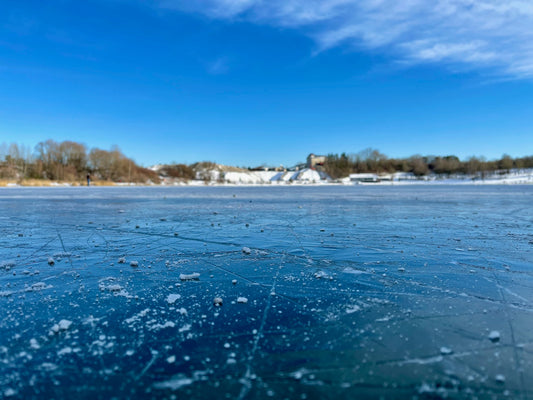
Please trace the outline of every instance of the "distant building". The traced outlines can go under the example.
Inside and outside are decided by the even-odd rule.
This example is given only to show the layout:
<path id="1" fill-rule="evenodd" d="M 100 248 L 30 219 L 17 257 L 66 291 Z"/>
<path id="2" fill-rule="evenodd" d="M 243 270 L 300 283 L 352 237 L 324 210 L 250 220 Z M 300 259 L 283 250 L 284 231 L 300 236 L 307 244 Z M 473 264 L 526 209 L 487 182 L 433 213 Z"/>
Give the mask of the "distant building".
<path id="1" fill-rule="evenodd" d="M 307 167 L 313 169 L 317 167 L 315 166 L 323 166 L 326 161 L 327 157 L 325 156 L 320 156 L 312 153 L 308 155 L 307 160 Z"/>
<path id="2" fill-rule="evenodd" d="M 369 173 L 356 173 L 354 174 L 350 174 L 349 177 L 351 182 L 375 183 L 380 182 L 380 178 L 377 174 Z"/>
<path id="3" fill-rule="evenodd" d="M 272 167 L 262 166 L 251 168 L 247 168 L 251 171 L 276 171 L 274 172 L 286 171 L 286 168 L 282 165 L 278 166 L 280 167 Z"/>

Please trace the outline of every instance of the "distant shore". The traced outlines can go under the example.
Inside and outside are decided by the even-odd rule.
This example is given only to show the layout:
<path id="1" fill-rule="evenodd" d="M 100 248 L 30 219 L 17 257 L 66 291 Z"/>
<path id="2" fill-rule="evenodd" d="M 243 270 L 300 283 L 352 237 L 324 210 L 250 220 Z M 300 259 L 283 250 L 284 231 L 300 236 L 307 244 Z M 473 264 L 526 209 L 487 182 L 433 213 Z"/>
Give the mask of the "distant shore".
<path id="1" fill-rule="evenodd" d="M 533 168 L 496 171 L 492 173 L 458 174 L 449 175 L 443 174 L 433 174 L 418 176 L 412 173 L 398 172 L 390 174 L 364 173 L 351 174 L 340 179 L 332 179 L 326 174 L 310 168 L 292 171 L 221 171 L 217 167 L 200 172 L 195 179 L 187 179 L 172 177 L 162 173 L 157 175 L 157 179 L 152 179 L 134 182 L 114 181 L 95 178 L 91 179 L 90 187 L 147 186 L 187 187 L 212 186 L 246 186 L 251 187 L 258 186 L 304 186 L 308 185 L 319 186 L 343 185 L 388 186 L 421 185 L 494 185 L 533 184 Z M 87 182 L 83 180 L 14 179 L 13 179 L 1 179 L 0 187 L 88 187 Z"/>
<path id="2" fill-rule="evenodd" d="M 406 186 L 443 185 L 529 185 L 533 184 L 533 178 L 528 179 L 484 179 L 486 180 L 458 179 L 420 180 L 398 181 L 364 182 L 337 181 L 297 182 L 250 183 L 214 182 L 206 182 L 199 180 L 175 183 L 152 183 L 100 182 L 96 181 L 89 186 L 75 182 L 40 181 L 40 182 L 33 181 L 29 182 L 0 182 L 0 189 L 19 188 L 44 188 L 87 187 L 85 188 L 102 187 L 271 187 L 275 186 L 284 187 L 323 186 Z"/>

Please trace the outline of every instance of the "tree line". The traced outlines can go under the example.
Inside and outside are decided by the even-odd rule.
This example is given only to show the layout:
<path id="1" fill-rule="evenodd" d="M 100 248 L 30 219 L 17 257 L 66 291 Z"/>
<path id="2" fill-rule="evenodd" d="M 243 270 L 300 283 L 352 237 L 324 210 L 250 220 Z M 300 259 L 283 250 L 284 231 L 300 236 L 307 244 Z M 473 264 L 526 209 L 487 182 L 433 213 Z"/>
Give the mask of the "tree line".
<path id="1" fill-rule="evenodd" d="M 160 175 L 186 181 L 194 179 L 211 180 L 209 170 L 217 168 L 217 164 L 210 162 L 201 162 L 188 165 L 175 163 L 163 166 L 156 172 L 138 165 L 131 159 L 125 156 L 116 145 L 109 150 L 94 148 L 89 149 L 85 144 L 69 141 L 57 142 L 52 139 L 37 144 L 33 149 L 26 145 L 0 143 L 0 179 L 38 179 L 71 182 L 85 182 L 86 175 L 90 174 L 92 179 L 115 182 L 160 183 Z M 334 179 L 342 178 L 354 173 L 379 173 L 410 172 L 417 176 L 424 176 L 432 173 L 442 175 L 465 174 L 482 175 L 489 172 L 500 171 L 504 172 L 512 169 L 533 168 L 533 156 L 514 158 L 504 154 L 500 159 L 488 161 L 482 157 L 471 157 L 463 161 L 454 155 L 442 156 L 424 156 L 416 155 L 406 158 L 390 158 L 374 149 L 369 148 L 357 153 L 328 154 L 324 165 L 320 167 Z"/>
<path id="2" fill-rule="evenodd" d="M 33 148 L 15 143 L 8 144 L 4 143 L 0 144 L 0 178 L 21 180 L 26 179 L 40 179 L 71 182 L 84 182 L 88 173 L 93 178 L 105 181 L 120 182 L 159 182 L 159 175 L 151 170 L 137 165 L 133 160 L 125 156 L 117 146 L 113 146 L 110 150 L 95 148 L 90 149 L 84 144 L 71 141 L 64 141 L 59 143 L 53 140 L 40 142 Z"/>
<path id="3" fill-rule="evenodd" d="M 488 161 L 482 157 L 471 157 L 463 161 L 454 155 L 442 156 L 426 156 L 416 155 L 406 158 L 390 158 L 376 150 L 369 148 L 358 153 L 348 154 L 329 154 L 323 166 L 324 170 L 334 179 L 345 177 L 353 173 L 381 173 L 410 172 L 417 176 L 423 176 L 433 173 L 443 175 L 463 174 L 482 175 L 489 172 L 502 171 L 507 171 L 514 169 L 533 168 L 533 156 L 518 158 L 513 158 L 508 155 L 503 155 L 501 159 Z"/>

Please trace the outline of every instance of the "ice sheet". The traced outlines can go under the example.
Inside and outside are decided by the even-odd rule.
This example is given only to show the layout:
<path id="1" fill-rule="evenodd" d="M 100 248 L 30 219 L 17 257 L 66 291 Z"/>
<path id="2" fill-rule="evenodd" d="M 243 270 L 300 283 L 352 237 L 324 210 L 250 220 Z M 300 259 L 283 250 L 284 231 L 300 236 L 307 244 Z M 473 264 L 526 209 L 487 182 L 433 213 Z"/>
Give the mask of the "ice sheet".
<path id="1" fill-rule="evenodd" d="M 458 187 L 358 187 L 160 188 L 9 188 L 0 191 L 0 398 L 168 398 L 174 396 L 246 398 L 474 398 L 529 398 L 533 396 L 533 239 L 532 186 Z"/>

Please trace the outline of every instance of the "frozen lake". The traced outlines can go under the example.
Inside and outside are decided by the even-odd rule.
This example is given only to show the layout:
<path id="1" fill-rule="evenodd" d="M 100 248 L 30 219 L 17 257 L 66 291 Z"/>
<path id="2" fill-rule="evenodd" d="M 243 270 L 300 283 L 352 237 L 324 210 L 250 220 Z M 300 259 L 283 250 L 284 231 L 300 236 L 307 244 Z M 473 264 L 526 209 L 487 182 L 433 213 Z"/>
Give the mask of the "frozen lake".
<path id="1" fill-rule="evenodd" d="M 533 186 L 327 187 L 71 188 L 0 189 L 0 398 L 143 398 L 320 399 L 357 398 L 533 398 Z"/>

